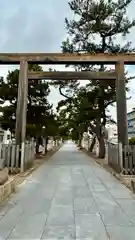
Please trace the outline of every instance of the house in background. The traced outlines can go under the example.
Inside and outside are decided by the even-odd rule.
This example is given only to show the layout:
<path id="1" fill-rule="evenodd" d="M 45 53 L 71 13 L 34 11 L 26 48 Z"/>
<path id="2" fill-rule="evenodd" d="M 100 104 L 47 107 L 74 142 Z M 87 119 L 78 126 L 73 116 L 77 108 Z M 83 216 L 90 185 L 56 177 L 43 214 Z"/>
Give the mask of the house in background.
<path id="1" fill-rule="evenodd" d="M 133 110 L 127 113 L 128 128 L 128 137 L 130 138 L 135 137 L 135 110 L 133 107 Z"/>

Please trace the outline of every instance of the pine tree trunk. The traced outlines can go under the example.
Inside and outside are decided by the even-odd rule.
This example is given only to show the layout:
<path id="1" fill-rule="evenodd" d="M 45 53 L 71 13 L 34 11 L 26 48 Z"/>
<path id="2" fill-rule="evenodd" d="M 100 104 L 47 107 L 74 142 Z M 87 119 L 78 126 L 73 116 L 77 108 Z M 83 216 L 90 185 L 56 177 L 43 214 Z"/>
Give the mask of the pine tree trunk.
<path id="1" fill-rule="evenodd" d="M 47 154 L 47 149 L 48 141 L 48 137 L 46 137 L 45 140 L 45 154 Z"/>
<path id="2" fill-rule="evenodd" d="M 82 147 L 81 142 L 82 144 L 82 134 L 79 134 L 79 136 L 78 147 L 82 148 L 80 147 Z"/>
<path id="3" fill-rule="evenodd" d="M 81 147 L 82 138 L 80 137 L 79 136 L 78 146 Z"/>
<path id="4" fill-rule="evenodd" d="M 40 153 L 39 152 L 39 146 L 40 145 L 36 144 L 36 154 Z"/>
<path id="5" fill-rule="evenodd" d="M 101 135 L 98 137 L 99 145 L 99 156 L 97 157 L 101 158 L 104 158 L 105 156 L 105 143 L 103 135 Z"/>
<path id="6" fill-rule="evenodd" d="M 95 144 L 96 142 L 96 137 L 93 137 L 91 144 L 89 148 L 89 151 L 92 152 Z"/>

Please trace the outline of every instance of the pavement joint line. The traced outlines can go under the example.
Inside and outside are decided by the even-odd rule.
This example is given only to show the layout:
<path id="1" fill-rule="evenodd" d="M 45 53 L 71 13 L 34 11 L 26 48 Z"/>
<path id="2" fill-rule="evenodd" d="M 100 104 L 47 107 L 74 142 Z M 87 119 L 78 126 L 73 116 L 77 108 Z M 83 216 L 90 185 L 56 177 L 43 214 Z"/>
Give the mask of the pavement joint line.
<path id="1" fill-rule="evenodd" d="M 92 157 L 91 156 L 92 160 L 95 160 L 96 164 L 106 171 L 108 172 L 118 180 L 119 180 L 120 183 L 125 186 L 130 190 L 133 192 L 130 186 L 129 188 L 124 182 L 124 179 L 122 179 L 122 175 L 117 173 L 112 169 L 111 169 L 112 171 L 111 172 L 103 166 L 105 165 L 101 163 L 98 161 L 97 163 L 96 158 Z M 129 216 L 122 208 L 118 202 L 117 199 L 115 199 L 113 195 L 110 193 L 109 189 L 104 183 L 101 178 L 99 178 L 102 183 L 107 190 L 109 194 L 119 206 L 119 207 L 126 216 L 131 224 L 132 224 L 133 227 L 134 225 L 131 220 Z M 82 153 L 83 152 L 90 157 L 85 149 L 82 149 Z M 104 223 L 103 221 L 103 223 L 107 233 L 108 234 L 106 227 Z M 102 220 L 102 216 L 100 212 L 99 211 L 101 218 Z M 134 199 L 135 199 L 134 195 L 133 198 Z"/>
<path id="2" fill-rule="evenodd" d="M 108 172 L 118 180 L 120 181 L 122 185 L 126 186 L 129 190 L 131 190 L 133 194 L 134 194 L 133 190 L 131 186 L 131 183 L 130 185 L 126 183 L 125 179 L 128 178 L 134 178 L 135 180 L 135 175 L 124 175 L 120 173 L 120 174 L 118 173 L 108 165 L 106 166 L 109 166 L 109 169 L 104 166 L 106 165 L 97 160 L 95 156 L 90 156 L 88 151 L 86 149 L 82 149 L 82 153 L 83 152 L 88 156 L 100 167 L 104 169 Z M 134 197 L 135 199 L 135 194 Z"/>
<path id="3" fill-rule="evenodd" d="M 103 179 L 100 179 L 102 183 L 107 190 L 107 191 L 109 194 L 118 205 L 119 206 L 119 210 L 120 208 L 121 210 L 126 216 L 131 224 L 133 225 L 131 221 L 130 220 L 129 216 L 128 215 L 123 209 L 116 198 L 113 196 L 109 190 L 109 189 L 104 183 L 102 180 Z M 105 168 L 105 170 L 106 170 L 106 169 Z"/>
<path id="4" fill-rule="evenodd" d="M 49 210 L 50 208 L 51 210 L 52 203 L 54 199 L 56 192 L 58 188 L 59 183 L 58 181 L 54 191 L 54 194 L 53 194 L 50 206 Z M 43 236 L 45 228 L 47 225 L 47 221 L 49 216 L 49 212 L 48 212 L 45 223 L 43 229 L 43 231 L 41 235 L 41 240 L 43 239 Z M 59 147 L 58 151 L 60 149 Z"/>
<path id="5" fill-rule="evenodd" d="M 86 179 L 85 175 L 83 171 L 83 175 L 87 186 L 89 190 L 93 197 L 93 199 L 95 203 L 96 207 L 97 205 L 98 212 L 100 216 L 102 222 L 104 226 L 108 239 L 110 239 L 109 235 L 107 231 L 107 229 L 103 220 L 102 215 L 98 207 L 98 205 L 95 199 L 91 190 L 87 181 L 87 177 Z"/>
<path id="6" fill-rule="evenodd" d="M 60 146 L 56 147 L 47 153 L 44 158 L 42 158 L 40 162 L 35 164 L 35 166 L 34 166 L 26 171 L 27 172 L 22 173 L 18 173 L 15 175 L 13 175 L 9 176 L 13 179 L 10 181 L 10 185 L 12 185 L 12 187 L 10 193 L 3 198 L 0 202 L 0 204 L 4 203 L 7 199 L 7 201 L 10 200 L 10 197 L 13 192 L 17 193 L 16 192 L 17 188 L 26 180 L 28 176 L 29 176 L 41 166 L 47 161 L 54 155 L 55 155 L 56 152 L 60 150 L 59 149 L 62 147 L 62 143 Z M 8 181 L 3 185 L 0 186 L 6 186 L 4 185 L 8 183 Z M 35 159 L 35 161 L 37 160 L 39 159 Z"/>
<path id="7" fill-rule="evenodd" d="M 7 237 L 6 236 L 6 240 L 8 240 L 8 239 L 12 233 L 15 227 L 18 223 L 20 219 L 23 214 L 23 210 L 22 212 L 18 217 L 12 229 L 11 230 L 11 231 Z"/>
<path id="8" fill-rule="evenodd" d="M 74 197 L 72 193 L 72 199 L 73 209 L 74 223 L 75 239 L 77 239 L 76 236 L 76 221 L 75 212 L 74 201 Z M 70 175 L 72 179 L 72 172 L 71 167 L 69 167 L 70 171 Z M 73 191 L 73 190 L 72 189 L 72 191 Z"/>

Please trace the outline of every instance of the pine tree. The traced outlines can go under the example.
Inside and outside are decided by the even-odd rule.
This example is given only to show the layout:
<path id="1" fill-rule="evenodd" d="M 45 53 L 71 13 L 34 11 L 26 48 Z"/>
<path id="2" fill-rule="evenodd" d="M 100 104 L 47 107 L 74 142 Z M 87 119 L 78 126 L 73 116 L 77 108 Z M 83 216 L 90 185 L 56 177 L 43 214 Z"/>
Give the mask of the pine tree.
<path id="1" fill-rule="evenodd" d="M 50 118 L 52 111 L 52 105 L 50 105 L 47 99 L 48 94 L 49 95 L 50 91 L 48 83 L 44 81 L 31 80 L 28 84 L 28 95 L 27 116 L 27 138 L 36 137 L 38 137 L 42 135 L 42 128 L 43 126 L 47 126 L 50 122 Z M 1 78 L 0 81 L 0 99 L 2 105 L 8 101 L 8 105 L 6 104 L 1 109 L 2 115 L 0 118 L 0 123 L 2 128 L 6 130 L 9 129 L 14 135 L 15 131 L 16 114 L 17 98 L 18 85 L 19 75 L 19 70 L 17 69 L 13 71 L 9 71 L 6 79 Z M 33 65 L 29 64 L 29 70 L 38 71 L 42 71 L 42 68 L 38 65 Z"/>
<path id="2" fill-rule="evenodd" d="M 127 12 L 127 8 L 131 2 L 131 0 L 119 0 L 115 1 L 111 0 L 101 0 L 97 1 L 91 0 L 69 0 L 69 6 L 74 15 L 72 20 L 65 19 L 66 26 L 68 37 L 62 44 L 62 51 L 65 53 L 75 53 L 73 52 L 82 53 L 103 53 L 107 52 L 112 53 L 123 53 L 135 51 L 134 50 L 131 45 L 131 42 L 127 42 L 127 43 L 123 45 L 118 42 L 118 37 L 125 37 L 129 34 L 131 30 L 135 25 L 135 20 L 131 21 L 128 19 Z M 95 98 L 96 103 L 98 106 L 98 114 L 95 120 L 95 126 L 91 125 L 92 129 L 95 133 L 98 139 L 100 148 L 99 157 L 104 157 L 105 153 L 105 149 L 104 138 L 102 128 L 106 123 L 106 114 L 105 110 L 109 104 L 115 102 L 115 83 L 110 83 L 106 81 L 90 81 L 89 87 L 98 93 Z M 95 66 L 85 64 L 73 67 L 77 70 L 87 70 L 95 69 Z M 98 70 L 104 71 L 107 69 L 102 64 Z M 106 100 L 105 95 L 107 98 Z"/>

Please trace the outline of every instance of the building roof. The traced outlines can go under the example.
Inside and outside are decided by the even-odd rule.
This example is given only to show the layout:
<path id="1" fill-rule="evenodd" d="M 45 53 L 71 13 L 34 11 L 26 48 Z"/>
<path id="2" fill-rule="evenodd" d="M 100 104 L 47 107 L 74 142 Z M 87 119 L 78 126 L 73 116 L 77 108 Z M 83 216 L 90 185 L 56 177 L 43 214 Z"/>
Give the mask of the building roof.
<path id="1" fill-rule="evenodd" d="M 135 108 L 133 108 L 134 109 L 126 114 L 128 115 L 132 113 L 135 112 Z"/>

